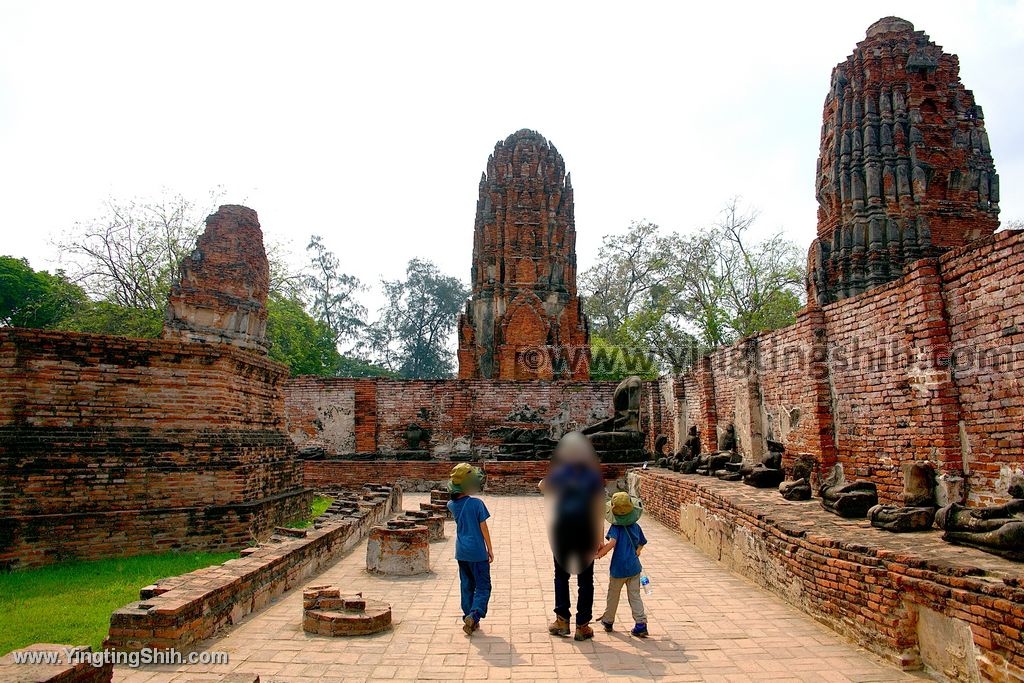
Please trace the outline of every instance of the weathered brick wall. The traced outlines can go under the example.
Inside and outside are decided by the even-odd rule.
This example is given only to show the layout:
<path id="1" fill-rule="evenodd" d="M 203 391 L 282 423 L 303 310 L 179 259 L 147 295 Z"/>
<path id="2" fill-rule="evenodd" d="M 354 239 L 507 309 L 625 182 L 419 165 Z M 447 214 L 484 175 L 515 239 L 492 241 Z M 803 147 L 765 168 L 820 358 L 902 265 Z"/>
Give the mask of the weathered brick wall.
<path id="1" fill-rule="evenodd" d="M 821 309 L 813 309 L 799 314 L 796 324 L 786 328 L 765 333 L 758 336 L 759 365 L 758 378 L 765 416 L 766 437 L 782 442 L 786 448 L 784 462 L 788 467 L 798 454 L 814 454 L 824 466 L 830 465 L 835 457 L 830 393 L 828 384 L 827 349 L 825 342 L 825 325 Z"/>
<path id="2" fill-rule="evenodd" d="M 899 665 L 913 669 L 923 664 L 954 680 L 1017 680 L 1024 675 L 1024 651 L 1020 646 L 1024 622 L 1024 578 L 1019 564 L 965 547 L 952 558 L 939 530 L 913 534 L 913 539 L 872 528 L 867 521 L 843 520 L 822 510 L 815 502 L 786 502 L 776 493 L 693 475 L 683 475 L 658 469 L 632 470 L 626 477 L 644 502 L 646 512 L 731 569 L 779 595 L 830 627 Z"/>
<path id="3" fill-rule="evenodd" d="M 712 395 L 714 403 L 712 411 L 716 417 L 717 430 L 713 431 L 708 429 L 704 442 L 709 450 L 715 450 L 717 446 L 719 435 L 727 429 L 728 425 L 734 423 L 736 407 L 736 368 L 738 353 L 734 347 L 725 347 L 710 354 L 710 378 L 711 384 L 714 388 Z"/>
<path id="4" fill-rule="evenodd" d="M 294 447 L 284 428 L 284 401 L 281 388 L 287 369 L 261 356 L 226 345 L 208 345 L 169 340 L 144 340 L 32 330 L 0 329 L 0 504 L 0 564 L 27 566 L 75 557 L 84 559 L 176 549 L 226 549 L 239 547 L 302 510 L 308 501 Z"/>
<path id="5" fill-rule="evenodd" d="M 237 624 L 245 616 L 262 608 L 285 592 L 304 583 L 364 538 L 372 527 L 385 521 L 403 506 L 401 489 L 393 488 L 382 490 L 363 490 L 357 503 L 359 510 L 355 515 L 336 515 L 303 532 L 301 537 L 277 539 L 273 542 L 244 552 L 242 557 L 157 582 L 140 590 L 140 600 L 118 609 L 112 614 L 109 632 L 103 647 L 123 651 L 135 651 L 145 648 L 189 650 L 227 625 Z"/>
<path id="6" fill-rule="evenodd" d="M 948 348 L 949 340 L 936 259 L 923 259 L 902 279 L 823 308 L 829 343 L 834 348 L 830 371 L 833 393 L 837 454 L 849 478 L 875 480 L 881 501 L 896 501 L 902 492 L 901 462 L 929 459 L 940 471 L 960 470 L 955 389 L 947 370 L 937 366 L 937 350 Z"/>
<path id="7" fill-rule="evenodd" d="M 1009 475 L 1024 470 L 1024 385 L 1018 380 L 1024 364 L 1024 232 L 1006 230 L 938 257 L 917 260 L 902 278 L 823 307 L 812 306 L 800 313 L 796 325 L 758 335 L 702 359 L 681 378 L 687 420 L 697 420 L 705 448 L 713 447 L 711 423 L 722 429 L 738 415 L 753 421 L 758 411 L 736 412 L 740 396 L 753 395 L 759 401 L 765 436 L 785 443 L 787 463 L 803 452 L 816 458 L 822 471 L 834 462 L 841 463 L 848 478 L 876 481 L 882 502 L 896 502 L 902 492 L 901 462 L 930 460 L 941 474 L 955 479 L 965 474 L 967 496 L 972 503 L 1006 502 Z M 757 368 L 746 373 L 735 371 L 743 350 L 756 346 Z"/>
<path id="8" fill-rule="evenodd" d="M 964 459 L 969 469 L 969 498 L 972 503 L 985 504 L 1004 501 L 1009 475 L 1024 469 L 1024 309 L 1024 232 L 1007 231 L 998 233 L 945 256 L 940 261 L 943 292 L 949 321 L 954 367 L 953 375 L 959 395 L 965 451 Z"/>
<path id="9" fill-rule="evenodd" d="M 369 481 L 380 481 L 394 483 L 405 488 L 429 488 L 431 484 L 444 484 L 455 462 L 437 460 L 429 461 L 395 461 L 309 460 L 304 462 L 306 485 L 315 489 L 348 488 Z M 476 463 L 485 470 L 487 476 L 486 489 L 487 493 L 512 494 L 537 493 L 537 483 L 548 474 L 550 464 L 545 461 L 515 461 L 507 462 L 486 461 Z M 602 464 L 602 474 L 608 483 L 624 476 L 629 464 Z"/>
<path id="10" fill-rule="evenodd" d="M 353 453 L 388 453 L 408 449 L 405 433 L 411 423 L 431 431 L 428 447 L 435 457 L 447 458 L 448 454 L 493 449 L 502 440 L 489 432 L 498 427 L 549 427 L 555 437 L 609 416 L 616 382 L 462 380 L 358 380 L 335 378 L 299 377 L 284 384 L 288 430 L 298 446 L 319 445 L 330 455 Z M 648 433 L 649 447 L 658 433 L 672 430 L 672 420 L 662 415 L 664 403 L 658 381 L 644 382 L 642 426 Z"/>

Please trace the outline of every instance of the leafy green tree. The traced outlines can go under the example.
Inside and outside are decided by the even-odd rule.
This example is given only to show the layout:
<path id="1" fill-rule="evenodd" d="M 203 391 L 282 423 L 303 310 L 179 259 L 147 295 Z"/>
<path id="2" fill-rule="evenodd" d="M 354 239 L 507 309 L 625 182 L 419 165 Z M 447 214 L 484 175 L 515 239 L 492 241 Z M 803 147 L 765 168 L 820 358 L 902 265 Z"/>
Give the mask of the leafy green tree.
<path id="1" fill-rule="evenodd" d="M 368 328 L 365 341 L 380 365 L 404 378 L 443 378 L 452 376 L 454 369 L 454 355 L 450 347 L 458 316 L 469 291 L 459 279 L 443 275 L 432 262 L 413 258 L 407 265 L 405 280 L 383 281 L 383 287 L 388 303 L 381 312 L 380 319 Z"/>
<path id="2" fill-rule="evenodd" d="M 315 319 L 329 330 L 336 345 L 355 338 L 365 325 L 366 309 L 356 299 L 356 295 L 364 288 L 358 279 L 341 271 L 340 261 L 335 254 L 327 249 L 319 235 L 313 235 L 307 247 L 307 251 L 310 255 L 310 271 L 304 280 L 309 308 Z"/>
<path id="3" fill-rule="evenodd" d="M 58 244 L 58 248 L 76 264 L 72 277 L 92 298 L 130 309 L 164 310 L 172 279 L 178 275 L 182 260 L 190 254 L 205 224 L 205 218 L 218 203 L 220 192 L 212 192 L 209 204 L 201 205 L 181 195 L 164 191 L 160 196 L 127 200 L 108 198 L 102 214 L 95 218 L 75 224 Z"/>
<path id="4" fill-rule="evenodd" d="M 274 293 L 268 297 L 267 337 L 270 344 L 269 354 L 271 358 L 288 366 L 293 375 L 332 375 L 341 362 L 341 356 L 333 340 L 332 332 L 308 314 L 301 301 Z"/>
<path id="5" fill-rule="evenodd" d="M 63 330 L 136 338 L 159 338 L 162 334 L 164 317 L 163 311 L 146 308 L 132 308 L 105 301 L 87 301 L 84 305 L 61 322 L 58 327 Z"/>
<path id="6" fill-rule="evenodd" d="M 700 347 L 715 348 L 754 333 L 791 324 L 802 303 L 804 264 L 799 248 L 778 233 L 760 241 L 751 241 L 748 233 L 758 217 L 755 210 L 744 210 L 737 198 L 727 204 L 718 223 L 690 235 L 664 234 L 652 223 L 633 223 L 625 234 L 606 237 L 596 265 L 581 276 L 586 308 L 592 324 L 592 339 L 598 340 L 591 353 L 609 354 L 609 347 L 619 347 L 624 355 L 636 359 L 639 349 L 646 349 L 661 369 L 679 370 L 689 365 L 700 352 Z"/>
<path id="7" fill-rule="evenodd" d="M 268 300 L 267 338 L 270 343 L 269 354 L 271 358 L 288 366 L 292 375 L 309 375 L 358 377 L 389 376 L 388 371 L 362 360 L 343 356 L 334 343 L 333 332 L 309 314 L 299 299 L 272 292 Z"/>
<path id="8" fill-rule="evenodd" d="M 34 271 L 26 260 L 3 255 L 0 259 L 0 325 L 35 328 L 53 328 L 87 303 L 88 299 L 83 290 L 67 280 L 62 270 L 53 275 L 45 271 Z"/>
<path id="9" fill-rule="evenodd" d="M 616 354 L 619 358 L 613 378 L 635 374 L 646 376 L 656 375 L 658 366 L 680 367 L 684 361 L 678 357 L 681 349 L 688 348 L 692 341 L 678 317 L 671 315 L 676 293 L 672 287 L 676 270 L 674 259 L 672 236 L 663 236 L 658 225 L 648 222 L 634 222 L 624 234 L 607 236 L 599 252 L 597 264 L 582 275 L 581 284 L 586 293 L 585 307 L 591 322 L 592 337 L 599 345 L 592 347 L 592 352 L 604 360 Z"/>

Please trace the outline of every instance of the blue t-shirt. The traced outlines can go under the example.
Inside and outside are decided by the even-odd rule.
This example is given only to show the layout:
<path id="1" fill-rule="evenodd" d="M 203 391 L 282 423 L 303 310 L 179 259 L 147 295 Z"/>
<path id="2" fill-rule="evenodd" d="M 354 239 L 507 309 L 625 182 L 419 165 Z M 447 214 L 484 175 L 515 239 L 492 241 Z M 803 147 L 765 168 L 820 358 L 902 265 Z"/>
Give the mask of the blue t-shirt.
<path id="1" fill-rule="evenodd" d="M 457 525 L 457 531 L 455 549 L 455 560 L 471 562 L 488 562 L 487 548 L 479 525 L 490 517 L 489 511 L 480 499 L 469 496 L 463 496 L 447 502 L 447 507 L 452 513 Z"/>
<path id="2" fill-rule="evenodd" d="M 613 549 L 610 564 L 610 576 L 614 578 L 628 578 L 641 573 L 642 569 L 637 552 L 638 547 L 645 545 L 647 541 L 639 524 L 635 523 L 629 526 L 611 525 L 606 535 L 606 539 L 614 539 L 616 543 Z"/>

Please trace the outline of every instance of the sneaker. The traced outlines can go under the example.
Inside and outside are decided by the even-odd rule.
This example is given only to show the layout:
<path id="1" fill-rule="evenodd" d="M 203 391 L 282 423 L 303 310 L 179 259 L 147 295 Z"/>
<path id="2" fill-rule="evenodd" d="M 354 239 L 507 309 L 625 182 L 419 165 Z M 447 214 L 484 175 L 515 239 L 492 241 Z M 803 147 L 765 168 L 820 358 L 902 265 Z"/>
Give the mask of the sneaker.
<path id="1" fill-rule="evenodd" d="M 613 630 L 613 622 L 609 622 L 602 619 L 600 622 L 606 632 L 612 632 Z"/>
<path id="2" fill-rule="evenodd" d="M 479 621 L 471 615 L 464 616 L 463 622 L 464 626 L 463 627 L 464 632 L 468 635 L 472 635 L 473 632 L 479 628 Z"/>
<path id="3" fill-rule="evenodd" d="M 634 627 L 631 631 L 631 635 L 641 638 L 646 638 L 649 634 L 646 622 L 642 624 L 638 623 Z"/>
<path id="4" fill-rule="evenodd" d="M 574 639 L 576 641 L 583 641 L 591 639 L 594 637 L 594 630 L 587 624 L 577 624 Z"/>
<path id="5" fill-rule="evenodd" d="M 563 636 L 568 636 L 570 633 L 570 628 L 568 620 L 559 616 L 556 620 L 549 625 L 549 633 L 553 635 Z"/>

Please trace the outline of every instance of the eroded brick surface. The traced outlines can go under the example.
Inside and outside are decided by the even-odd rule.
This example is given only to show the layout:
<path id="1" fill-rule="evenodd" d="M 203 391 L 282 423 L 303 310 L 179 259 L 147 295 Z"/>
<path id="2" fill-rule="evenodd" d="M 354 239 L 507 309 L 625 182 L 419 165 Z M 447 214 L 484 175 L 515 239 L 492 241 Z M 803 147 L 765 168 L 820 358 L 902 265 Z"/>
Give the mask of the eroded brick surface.
<path id="1" fill-rule="evenodd" d="M 0 499 L 0 563 L 26 567 L 71 558 L 85 559 L 181 549 L 236 549 L 267 535 L 275 525 L 301 512 L 309 502 L 294 444 L 285 431 L 283 385 L 288 370 L 262 356 L 223 344 L 196 344 L 172 340 L 144 340 L 36 330 L 4 329 L 0 331 Z"/>
<path id="2" fill-rule="evenodd" d="M 492 455 L 504 438 L 492 431 L 499 427 L 546 428 L 553 438 L 610 416 L 615 382 L 460 380 L 406 380 L 300 377 L 289 380 L 285 386 L 288 431 L 299 447 L 314 446 L 322 448 L 329 456 L 353 453 L 393 455 L 409 449 L 405 434 L 411 423 L 430 431 L 430 439 L 419 446 L 425 457 L 446 459 L 461 454 Z M 649 450 L 657 434 L 672 430 L 672 417 L 663 417 L 664 392 L 657 382 L 644 382 L 642 393 L 641 427 L 646 433 Z"/>
<path id="3" fill-rule="evenodd" d="M 711 478 L 652 470 L 636 470 L 628 476 L 644 501 L 646 512 L 726 566 L 781 596 L 833 628 L 901 666 L 916 667 L 922 665 L 917 620 L 922 607 L 962 624 L 972 635 L 972 648 L 965 653 L 976 669 L 990 671 L 992 680 L 1014 680 L 1024 674 L 1024 651 L 1019 647 L 1024 626 L 1024 571 L 1019 564 L 970 548 L 955 548 L 942 541 L 940 530 L 904 535 L 873 528 L 867 520 L 842 519 L 821 509 L 817 501 L 787 502 L 773 490 L 756 489 Z"/>
<path id="4" fill-rule="evenodd" d="M 244 206 L 224 205 L 206 219 L 206 230 L 198 239 L 196 249 L 182 262 L 181 271 L 172 288 L 167 309 L 164 332 L 165 338 L 199 342 L 225 343 L 260 352 L 266 352 L 266 301 L 269 289 L 269 267 L 263 243 L 263 238 L 256 212 Z"/>
<path id="5" fill-rule="evenodd" d="M 589 329 L 576 288 L 575 228 L 572 184 L 563 160 L 554 146 L 534 131 L 520 130 L 496 145 L 480 182 L 473 242 L 472 295 L 459 322 L 459 379 L 545 379 L 560 378 L 585 379 L 589 378 Z M 568 353 L 567 364 L 551 361 L 553 354 Z"/>
<path id="6" fill-rule="evenodd" d="M 128 651 L 146 647 L 188 649 L 195 643 L 261 609 L 338 559 L 340 555 L 361 541 L 373 526 L 380 524 L 402 506 L 401 490 L 377 487 L 366 489 L 352 499 L 352 504 L 307 532 L 303 537 L 276 538 L 244 553 L 243 557 L 160 581 L 143 589 L 138 600 L 113 612 L 105 647 Z"/>
<path id="7" fill-rule="evenodd" d="M 999 188 L 981 108 L 960 81 L 958 57 L 947 53 L 906 20 L 888 16 L 874 23 L 850 56 L 833 70 L 830 90 L 825 100 L 817 175 L 818 237 L 810 249 L 810 298 L 823 305 L 900 277 L 905 267 L 920 257 L 932 256 L 992 233 L 997 226 Z"/>

